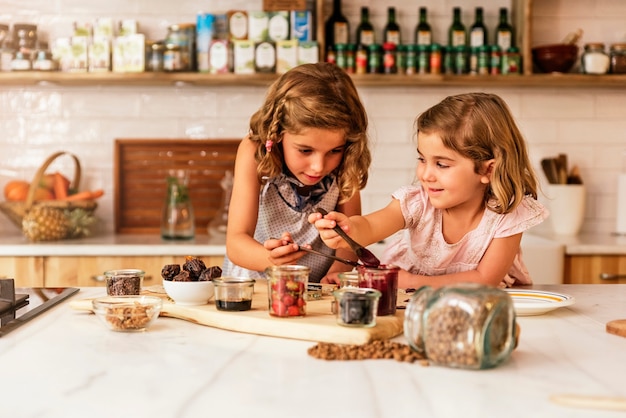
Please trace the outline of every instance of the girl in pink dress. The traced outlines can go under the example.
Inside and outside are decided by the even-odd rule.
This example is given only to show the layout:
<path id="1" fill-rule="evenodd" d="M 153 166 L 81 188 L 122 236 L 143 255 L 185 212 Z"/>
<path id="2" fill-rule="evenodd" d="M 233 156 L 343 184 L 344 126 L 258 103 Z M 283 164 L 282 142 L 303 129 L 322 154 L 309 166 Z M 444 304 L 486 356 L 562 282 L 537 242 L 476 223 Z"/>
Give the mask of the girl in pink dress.
<path id="1" fill-rule="evenodd" d="M 323 218 L 317 213 L 310 215 L 309 221 L 314 223 L 325 243 L 332 248 L 346 248 L 348 244 L 331 229 L 337 224 L 359 243 L 368 245 L 398 233 L 386 250 L 382 262 L 400 266 L 399 288 L 418 288 L 425 285 L 436 287 L 463 282 L 471 282 L 503 287 L 515 284 L 532 284 L 531 279 L 521 257 L 520 243 L 523 232 L 545 220 L 549 213 L 537 200 L 537 180 L 529 160 L 525 142 L 505 102 L 494 94 L 470 93 L 448 97 L 419 116 L 416 121 L 418 163 L 416 173 L 419 185 L 404 186 L 392 194 L 393 199 L 385 208 L 364 216 L 347 216 L 338 212 L 331 212 Z"/>

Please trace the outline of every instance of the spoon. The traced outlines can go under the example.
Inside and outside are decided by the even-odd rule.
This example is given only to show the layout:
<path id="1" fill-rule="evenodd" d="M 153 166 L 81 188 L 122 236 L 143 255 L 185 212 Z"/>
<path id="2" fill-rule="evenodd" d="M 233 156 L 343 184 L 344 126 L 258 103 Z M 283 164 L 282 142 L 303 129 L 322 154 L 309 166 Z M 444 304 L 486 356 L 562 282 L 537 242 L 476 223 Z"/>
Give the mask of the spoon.
<path id="1" fill-rule="evenodd" d="M 370 251 L 363 246 L 359 244 L 351 238 L 344 232 L 338 224 L 333 229 L 336 233 L 342 237 L 349 245 L 358 257 L 363 263 L 367 267 L 372 267 L 376 268 L 381 264 L 380 260 Z M 318 208 L 316 211 L 324 216 L 328 214 L 328 212 L 322 208 Z"/>
<path id="2" fill-rule="evenodd" d="M 307 252 L 313 254 L 325 257 L 341 262 L 345 264 L 350 265 L 355 267 L 360 265 L 358 262 L 342 258 L 332 255 L 321 252 L 311 249 L 305 247 L 299 246 L 299 250 Z"/>

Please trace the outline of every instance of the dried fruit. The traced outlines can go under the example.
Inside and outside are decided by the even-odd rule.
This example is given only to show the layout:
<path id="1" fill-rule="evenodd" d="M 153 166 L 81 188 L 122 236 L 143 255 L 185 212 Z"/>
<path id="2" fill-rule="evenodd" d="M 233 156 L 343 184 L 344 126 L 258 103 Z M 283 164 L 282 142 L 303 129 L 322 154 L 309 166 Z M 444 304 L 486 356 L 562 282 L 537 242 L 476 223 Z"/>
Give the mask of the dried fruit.
<path id="1" fill-rule="evenodd" d="M 190 256 L 186 256 L 186 260 L 183 266 L 183 270 L 188 271 L 192 280 L 197 281 L 201 275 L 202 271 L 206 270 L 206 266 L 204 262 L 198 258 Z"/>
<path id="2" fill-rule="evenodd" d="M 181 270 L 181 269 L 180 265 L 176 264 L 169 264 L 167 265 L 166 265 L 162 268 L 161 273 L 162 277 L 166 280 L 173 280 L 175 276 L 179 274 Z"/>

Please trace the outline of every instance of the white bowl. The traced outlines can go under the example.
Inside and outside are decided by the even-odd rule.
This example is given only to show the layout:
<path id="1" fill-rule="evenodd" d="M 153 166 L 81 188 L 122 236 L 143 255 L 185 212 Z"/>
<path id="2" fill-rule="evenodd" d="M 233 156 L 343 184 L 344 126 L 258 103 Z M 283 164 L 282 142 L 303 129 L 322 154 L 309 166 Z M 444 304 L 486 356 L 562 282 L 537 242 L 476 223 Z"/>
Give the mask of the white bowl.
<path id="1" fill-rule="evenodd" d="M 163 286 L 167 294 L 177 305 L 190 306 L 194 306 L 207 304 L 210 299 L 214 296 L 214 285 L 212 281 L 177 281 L 163 280 Z"/>

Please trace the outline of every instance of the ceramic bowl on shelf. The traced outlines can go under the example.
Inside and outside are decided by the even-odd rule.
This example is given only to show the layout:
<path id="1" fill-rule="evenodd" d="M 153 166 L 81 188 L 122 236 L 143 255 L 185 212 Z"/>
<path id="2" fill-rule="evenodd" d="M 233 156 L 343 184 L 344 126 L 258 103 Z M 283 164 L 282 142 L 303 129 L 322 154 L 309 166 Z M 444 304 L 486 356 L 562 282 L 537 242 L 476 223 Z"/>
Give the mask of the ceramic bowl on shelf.
<path id="1" fill-rule="evenodd" d="M 132 332 L 145 331 L 157 319 L 162 308 L 162 298 L 154 296 L 124 295 L 118 296 L 107 296 L 94 299 L 92 302 L 93 311 L 108 328 L 114 331 Z"/>
<path id="2" fill-rule="evenodd" d="M 214 283 L 211 281 L 179 281 L 163 280 L 163 286 L 167 295 L 178 305 L 189 306 L 206 305 L 214 295 Z"/>
<path id="3" fill-rule="evenodd" d="M 551 73 L 553 72 L 566 73 L 570 71 L 578 59 L 578 53 L 579 49 L 577 45 L 567 44 L 552 44 L 550 45 L 543 45 L 532 48 L 532 57 L 535 65 L 542 73 Z"/>

